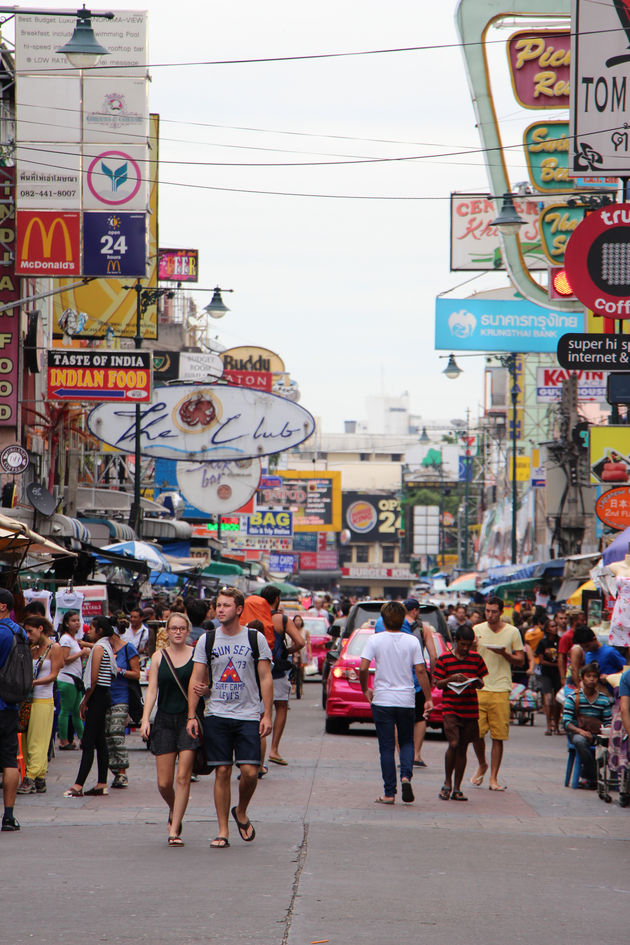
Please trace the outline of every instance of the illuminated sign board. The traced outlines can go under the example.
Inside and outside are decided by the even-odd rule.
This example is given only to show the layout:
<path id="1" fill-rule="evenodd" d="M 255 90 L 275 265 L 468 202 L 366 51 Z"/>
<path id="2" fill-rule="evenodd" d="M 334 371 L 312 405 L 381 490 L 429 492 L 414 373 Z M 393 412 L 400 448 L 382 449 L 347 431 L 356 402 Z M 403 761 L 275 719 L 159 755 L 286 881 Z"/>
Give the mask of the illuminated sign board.
<path id="1" fill-rule="evenodd" d="M 158 280 L 163 281 L 186 282 L 198 282 L 198 250 L 170 249 L 160 249 L 158 263 Z"/>
<path id="2" fill-rule="evenodd" d="M 51 349 L 47 351 L 48 373 L 48 399 L 56 401 L 88 401 L 124 403 L 147 403 L 151 398 L 152 354 L 147 351 L 130 351 L 74 350 Z"/>

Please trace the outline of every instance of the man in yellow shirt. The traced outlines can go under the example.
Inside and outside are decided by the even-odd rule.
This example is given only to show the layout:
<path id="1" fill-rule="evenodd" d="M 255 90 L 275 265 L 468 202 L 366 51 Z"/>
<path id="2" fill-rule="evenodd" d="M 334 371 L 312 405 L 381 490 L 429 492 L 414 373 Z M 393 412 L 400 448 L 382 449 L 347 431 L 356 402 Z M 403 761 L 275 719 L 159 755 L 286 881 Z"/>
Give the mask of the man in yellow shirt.
<path id="1" fill-rule="evenodd" d="M 479 739 L 473 743 L 478 762 L 477 773 L 470 779 L 473 784 L 480 786 L 488 769 L 485 750 L 485 735 L 489 730 L 492 740 L 489 787 L 490 791 L 502 791 L 506 788 L 498 783 L 498 775 L 503 755 L 503 744 L 509 737 L 510 711 L 509 698 L 512 686 L 512 667 L 522 666 L 524 646 L 518 628 L 502 620 L 503 601 L 494 595 L 487 599 L 485 607 L 486 622 L 474 626 L 477 649 L 489 669 L 482 689 L 478 692 L 479 712 Z"/>

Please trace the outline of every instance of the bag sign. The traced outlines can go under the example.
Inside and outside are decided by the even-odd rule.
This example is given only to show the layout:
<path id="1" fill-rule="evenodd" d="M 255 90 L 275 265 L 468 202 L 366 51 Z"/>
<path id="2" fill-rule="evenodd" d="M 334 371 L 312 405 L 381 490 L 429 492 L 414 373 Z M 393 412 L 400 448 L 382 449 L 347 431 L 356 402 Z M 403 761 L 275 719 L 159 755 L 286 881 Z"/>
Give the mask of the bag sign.
<path id="1" fill-rule="evenodd" d="M 570 283 L 577 298 L 596 315 L 612 319 L 630 318 L 630 203 L 615 203 L 589 214 L 576 228 L 567 245 L 565 253 L 565 266 Z"/>
<path id="2" fill-rule="evenodd" d="M 291 537 L 293 533 L 293 517 L 291 512 L 271 509 L 259 509 L 247 517 L 247 534 L 251 536 Z"/>

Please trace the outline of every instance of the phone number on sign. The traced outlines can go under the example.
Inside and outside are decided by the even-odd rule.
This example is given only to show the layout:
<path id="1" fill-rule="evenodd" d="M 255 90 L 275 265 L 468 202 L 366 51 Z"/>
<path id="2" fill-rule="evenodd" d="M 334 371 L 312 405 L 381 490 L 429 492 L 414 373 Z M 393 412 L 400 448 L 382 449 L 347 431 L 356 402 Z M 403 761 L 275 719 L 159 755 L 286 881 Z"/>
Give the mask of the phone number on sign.
<path id="1" fill-rule="evenodd" d="M 18 198 L 71 198 L 78 197 L 78 190 L 58 190 L 54 191 L 50 190 L 43 190 L 39 191 L 31 190 L 24 190 L 20 189 L 18 192 Z"/>

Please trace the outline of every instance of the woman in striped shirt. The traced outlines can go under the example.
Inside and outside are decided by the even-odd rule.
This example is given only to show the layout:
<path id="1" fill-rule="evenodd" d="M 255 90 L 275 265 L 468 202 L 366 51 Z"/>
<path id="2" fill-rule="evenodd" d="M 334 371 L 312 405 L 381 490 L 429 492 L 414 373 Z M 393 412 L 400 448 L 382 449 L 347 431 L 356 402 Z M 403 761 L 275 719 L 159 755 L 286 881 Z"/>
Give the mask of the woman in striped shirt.
<path id="1" fill-rule="evenodd" d="M 110 690 L 112 678 L 116 673 L 116 662 L 110 641 L 114 634 L 114 627 L 107 618 L 98 616 L 93 618 L 91 625 L 91 637 L 94 644 L 84 672 L 84 683 L 86 691 L 80 707 L 80 716 L 86 722 L 82 740 L 82 756 L 78 775 L 75 784 L 63 794 L 67 797 L 80 797 L 84 795 L 102 796 L 107 794 L 108 753 L 106 738 L 106 714 L 111 702 Z M 98 776 L 97 785 L 84 793 L 83 788 L 93 764 L 95 749 L 97 754 Z"/>

